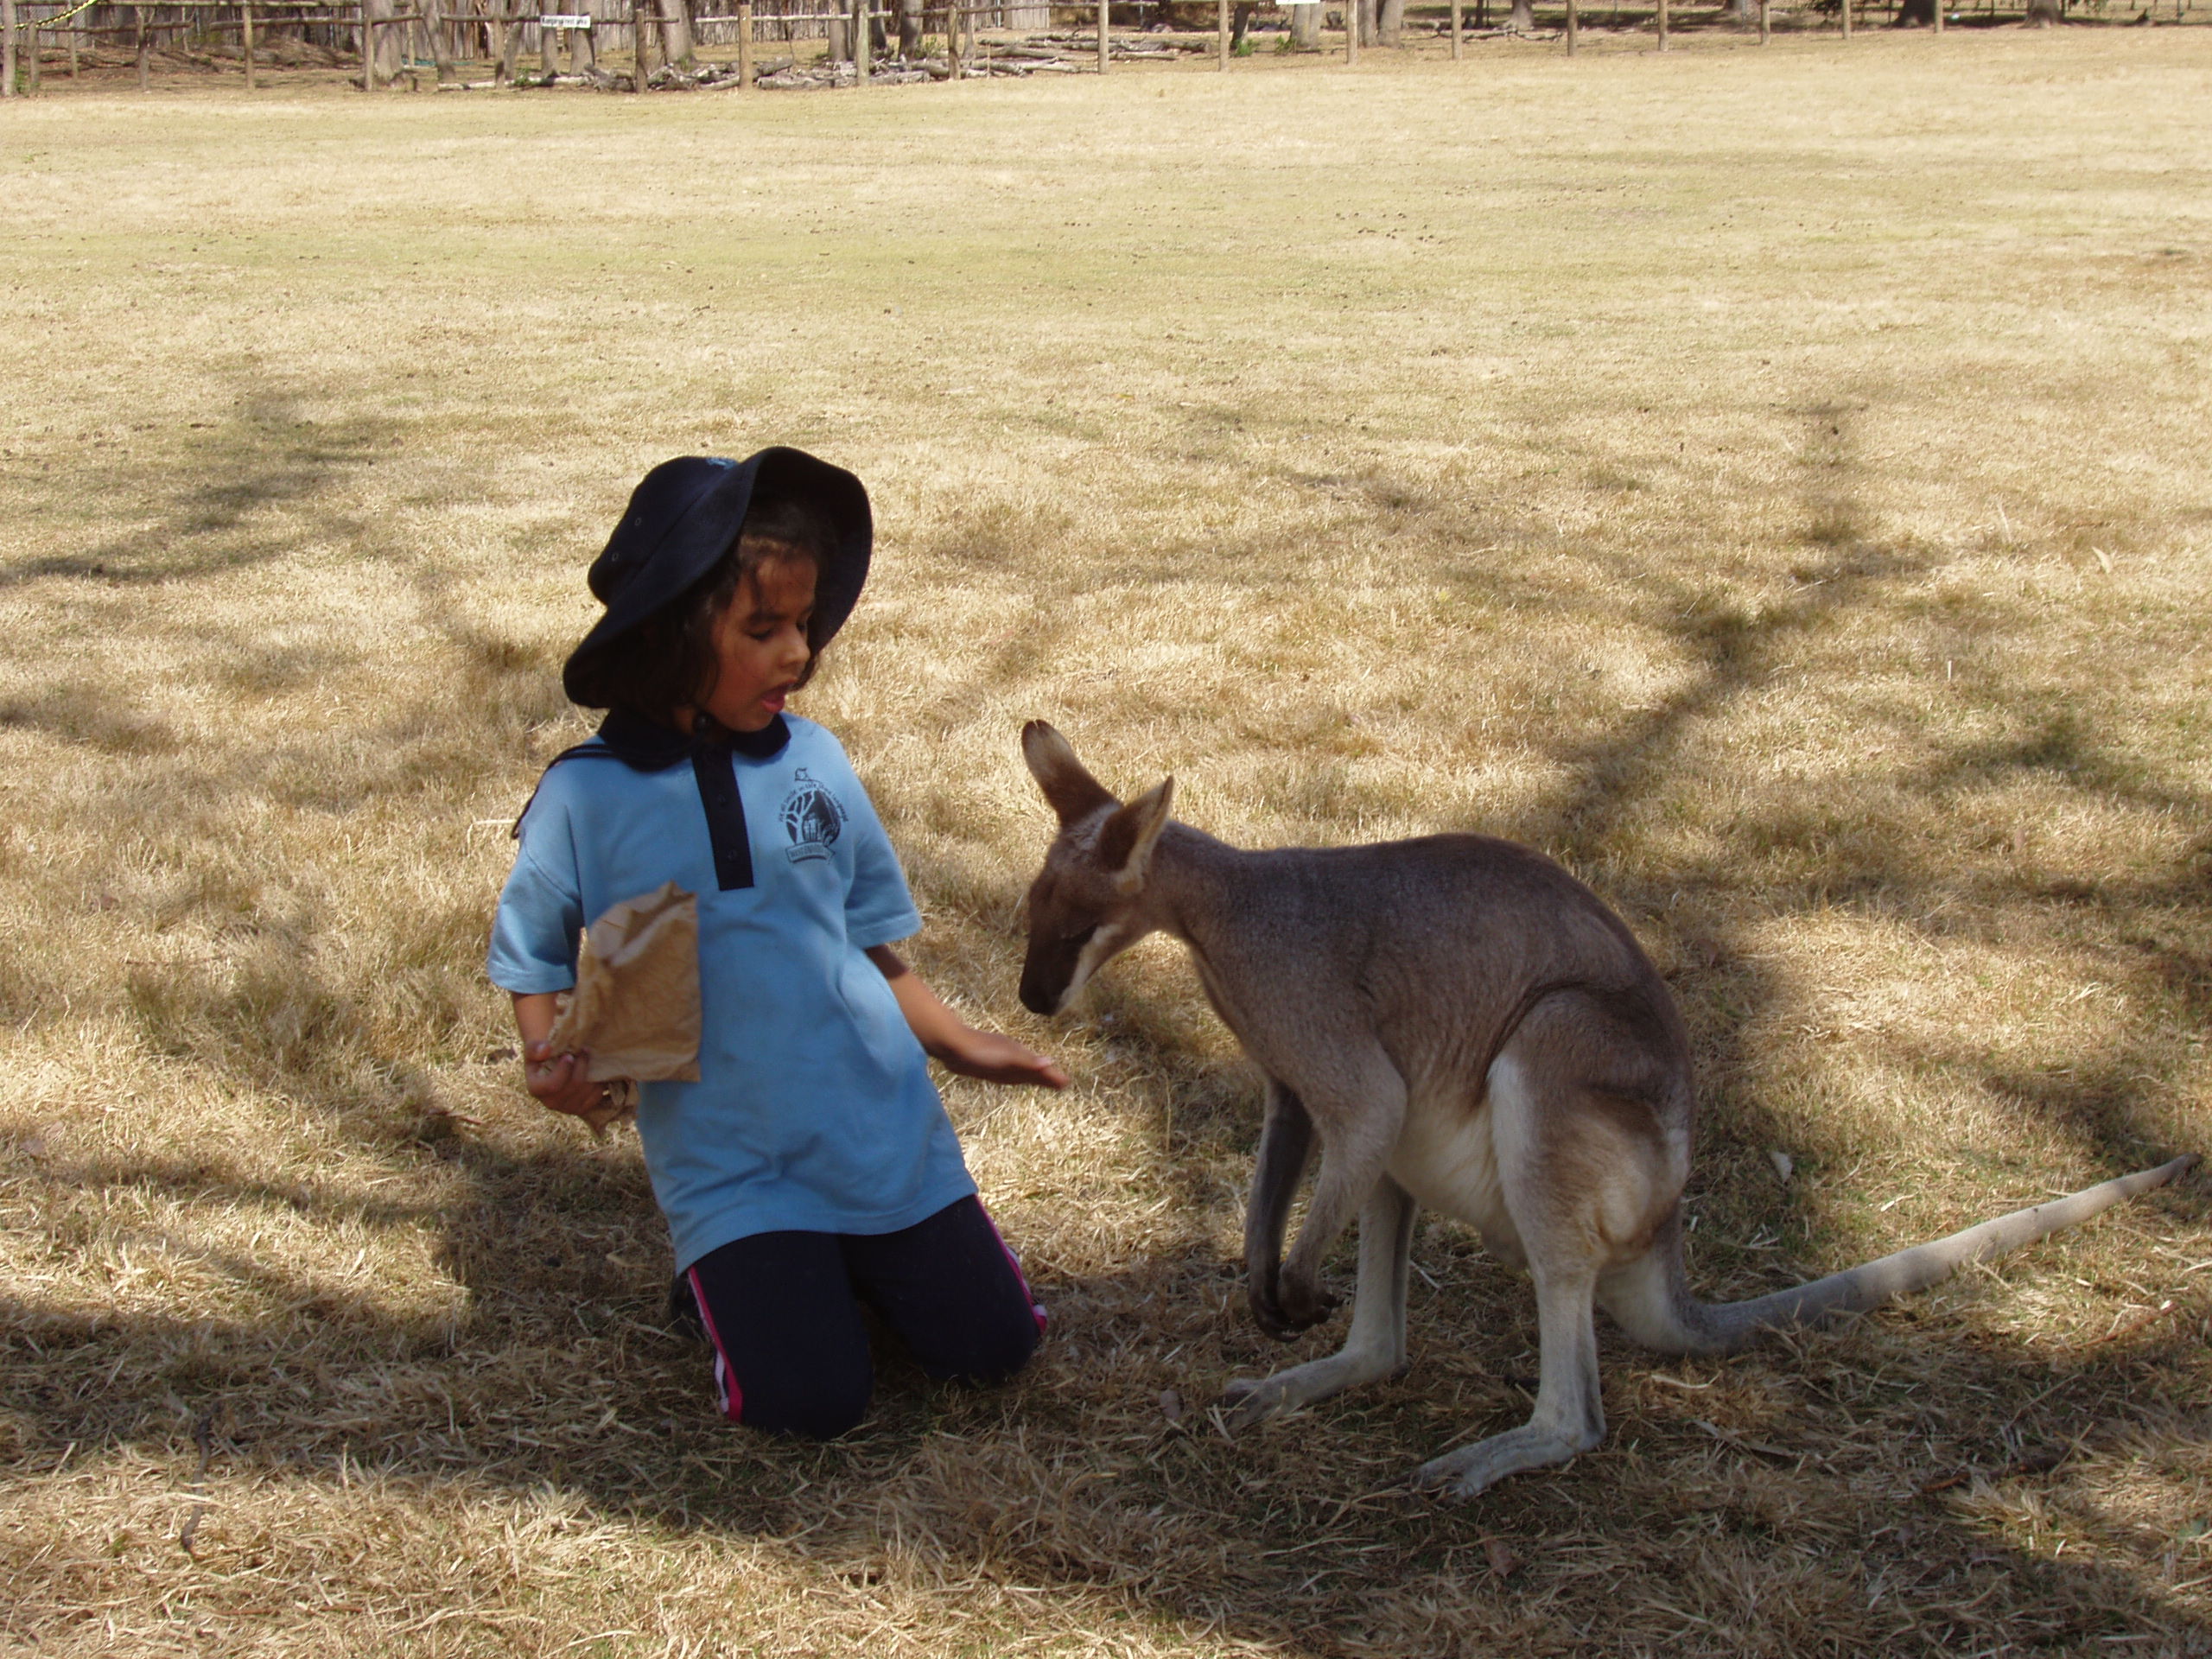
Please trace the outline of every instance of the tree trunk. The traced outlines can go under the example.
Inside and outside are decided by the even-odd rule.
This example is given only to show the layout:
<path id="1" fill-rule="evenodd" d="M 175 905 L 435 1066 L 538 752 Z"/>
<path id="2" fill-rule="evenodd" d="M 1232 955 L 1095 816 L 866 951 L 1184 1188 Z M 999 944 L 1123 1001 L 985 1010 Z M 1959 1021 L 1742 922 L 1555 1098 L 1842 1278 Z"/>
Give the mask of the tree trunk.
<path id="1" fill-rule="evenodd" d="M 664 62 L 688 68 L 695 62 L 693 35 L 685 0 L 658 0 L 662 54 Z"/>
<path id="2" fill-rule="evenodd" d="M 369 30 L 373 39 L 375 81 L 386 86 L 397 76 L 402 67 L 404 41 L 401 26 L 386 23 Z M 365 16 L 372 20 L 390 18 L 397 10 L 392 0 L 365 0 Z"/>
<path id="3" fill-rule="evenodd" d="M 1533 34 L 1535 30 L 1531 0 L 1511 0 L 1511 7 L 1506 28 L 1510 32 L 1524 35 Z"/>
<path id="4" fill-rule="evenodd" d="M 444 86 L 453 79 L 454 67 L 449 38 L 439 0 L 422 0 L 423 29 L 429 41 L 439 86 Z"/>
<path id="5" fill-rule="evenodd" d="M 833 62 L 845 61 L 853 59 L 851 20 L 849 14 L 841 13 L 826 19 L 827 41 L 827 58 Z"/>
<path id="6" fill-rule="evenodd" d="M 572 73 L 588 78 L 597 73 L 596 27 L 590 29 L 568 31 L 569 51 L 569 69 Z M 594 16 L 595 24 L 601 14 L 597 5 L 587 0 L 583 3 L 575 5 L 576 12 Z M 563 4 L 574 3 L 574 0 L 561 0 Z"/>
<path id="7" fill-rule="evenodd" d="M 496 30 L 499 39 L 498 66 L 494 73 L 495 83 L 512 84 L 514 76 L 521 38 L 523 16 L 522 0 L 493 0 L 500 19 Z"/>
<path id="8" fill-rule="evenodd" d="M 902 60 L 911 62 L 920 58 L 923 33 L 923 0 L 900 0 L 899 10 L 899 54 Z"/>
<path id="9" fill-rule="evenodd" d="M 2043 27 L 2049 27 L 2063 21 L 2063 10 L 2061 0 L 2028 0 L 2024 22 Z"/>
<path id="10" fill-rule="evenodd" d="M 1319 3 L 1295 5 L 1289 9 L 1291 42 L 1294 49 L 1319 51 L 1323 7 Z"/>
<path id="11" fill-rule="evenodd" d="M 1402 31 L 1405 0 L 1379 0 L 1376 33 L 1380 45 L 1395 48 L 1402 44 Z"/>

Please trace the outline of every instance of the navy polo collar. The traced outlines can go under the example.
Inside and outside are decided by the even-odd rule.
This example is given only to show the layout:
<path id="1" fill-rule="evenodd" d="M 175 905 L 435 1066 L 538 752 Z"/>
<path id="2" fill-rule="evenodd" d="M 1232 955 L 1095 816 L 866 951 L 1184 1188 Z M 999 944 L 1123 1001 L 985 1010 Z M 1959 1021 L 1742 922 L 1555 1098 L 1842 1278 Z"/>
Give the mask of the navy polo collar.
<path id="1" fill-rule="evenodd" d="M 599 740 L 623 763 L 637 772 L 656 772 L 666 769 L 702 753 L 728 753 L 754 760 L 772 759 L 788 745 L 791 728 L 780 713 L 759 731 L 743 732 L 717 728 L 694 735 L 650 720 L 631 710 L 610 710 L 598 730 Z"/>

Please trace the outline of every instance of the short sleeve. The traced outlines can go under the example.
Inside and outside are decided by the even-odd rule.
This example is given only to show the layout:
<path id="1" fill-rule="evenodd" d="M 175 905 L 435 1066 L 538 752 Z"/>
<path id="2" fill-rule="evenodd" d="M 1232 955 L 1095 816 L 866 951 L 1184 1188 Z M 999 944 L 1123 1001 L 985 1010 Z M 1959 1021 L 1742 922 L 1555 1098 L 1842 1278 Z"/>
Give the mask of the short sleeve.
<path id="1" fill-rule="evenodd" d="M 859 804 L 850 817 L 854 844 L 853 879 L 846 898 L 846 929 L 849 943 L 863 950 L 910 937 L 921 930 L 922 918 L 913 902 L 897 856 L 863 787 L 858 791 Z"/>
<path id="2" fill-rule="evenodd" d="M 494 918 L 487 963 L 488 977 L 499 988 L 518 995 L 567 990 L 575 983 L 575 954 L 583 918 L 579 884 L 573 877 L 564 881 L 542 864 L 525 841 L 501 894 Z"/>

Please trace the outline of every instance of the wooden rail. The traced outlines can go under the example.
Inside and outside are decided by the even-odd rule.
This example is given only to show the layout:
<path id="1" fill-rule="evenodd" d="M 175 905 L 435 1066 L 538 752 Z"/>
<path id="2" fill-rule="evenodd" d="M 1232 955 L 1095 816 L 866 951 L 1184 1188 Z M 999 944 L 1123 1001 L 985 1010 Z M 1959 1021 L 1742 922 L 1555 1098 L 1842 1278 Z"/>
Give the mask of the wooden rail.
<path id="1" fill-rule="evenodd" d="M 84 22 L 90 5 L 62 0 L 0 0 L 0 98 L 39 92 L 46 41 L 66 40 L 69 76 L 77 76 L 79 43 L 123 37 L 136 43 L 141 89 L 148 89 L 154 43 L 179 35 L 238 35 L 246 87 L 257 87 L 257 33 L 268 23 L 357 30 L 363 48 L 363 88 L 375 91 L 383 75 L 376 61 L 387 29 L 419 28 L 442 82 L 453 73 L 468 30 L 483 29 L 500 80 L 511 72 L 521 31 L 556 13 L 524 10 L 521 0 L 416 0 L 412 9 L 372 16 L 367 0 L 99 0 L 99 10 L 131 12 L 130 22 Z M 756 51 L 764 29 L 794 24 L 835 24 L 849 30 L 857 86 L 870 84 L 874 23 L 898 22 L 903 14 L 878 0 L 799 12 L 765 12 L 751 0 L 737 0 L 734 12 L 688 18 L 694 34 L 735 28 L 740 91 L 754 86 Z M 1014 0 L 950 0 L 925 10 L 945 19 L 947 56 L 957 79 L 979 55 L 988 69 L 993 51 L 978 22 L 1011 10 Z M 640 92 L 649 85 L 656 41 L 668 23 L 657 0 L 629 0 L 626 14 L 595 19 L 601 24 L 631 27 L 635 35 L 632 80 Z M 1052 10 L 1095 11 L 1096 71 L 1106 73 L 1111 59 L 1110 5 L 1143 10 L 1164 0 L 1045 0 Z M 1345 64 L 1358 64 L 1363 34 L 1372 28 L 1376 0 L 1343 0 Z M 1232 0 L 1215 0 L 1216 67 L 1229 70 L 1236 45 Z M 1568 56 L 1580 50 L 1581 0 L 1564 0 L 1563 45 Z M 1464 0 L 1449 0 L 1449 40 L 1453 61 L 1465 59 Z M 1669 51 L 1673 31 L 1672 0 L 1653 0 L 1656 50 Z M 1835 0 L 1840 38 L 1852 40 L 1868 0 Z M 1763 46 L 1772 38 L 1771 0 L 1756 0 L 1757 38 Z M 1932 27 L 1938 35 L 1946 30 L 1945 0 L 1932 0 Z M 2193 0 L 2171 0 L 2172 22 L 2185 22 Z M 1282 10 L 1322 0 L 1271 0 Z M 1488 6 L 1477 0 L 1476 26 L 1483 27 Z M 1995 0 L 1981 0 L 1980 10 L 1989 13 Z M 1893 13 L 1908 0 L 1890 0 Z"/>

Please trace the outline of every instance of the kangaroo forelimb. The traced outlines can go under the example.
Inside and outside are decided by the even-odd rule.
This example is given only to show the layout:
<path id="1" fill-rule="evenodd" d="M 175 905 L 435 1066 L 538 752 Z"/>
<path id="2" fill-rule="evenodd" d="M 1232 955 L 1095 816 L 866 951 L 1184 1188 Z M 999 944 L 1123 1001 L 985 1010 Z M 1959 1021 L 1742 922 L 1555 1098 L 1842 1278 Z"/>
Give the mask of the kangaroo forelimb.
<path id="1" fill-rule="evenodd" d="M 1312 1121 L 1297 1095 L 1273 1078 L 1268 1081 L 1266 1114 L 1249 1198 L 1244 1233 L 1248 1300 L 1255 1322 L 1263 1332 L 1279 1340 L 1289 1340 L 1301 1329 L 1286 1319 L 1279 1301 L 1278 1284 L 1281 1250 L 1292 1202 L 1309 1163 L 1313 1138 Z"/>
<path id="2" fill-rule="evenodd" d="M 1365 1053 L 1332 1052 L 1313 1077 L 1294 1079 L 1320 1145 L 1319 1166 L 1303 1223 L 1283 1262 L 1275 1288 L 1281 1316 L 1296 1329 L 1306 1329 L 1327 1318 L 1338 1304 L 1320 1282 L 1322 1262 L 1384 1176 L 1405 1116 L 1406 1093 L 1403 1081 L 1379 1046 Z"/>

